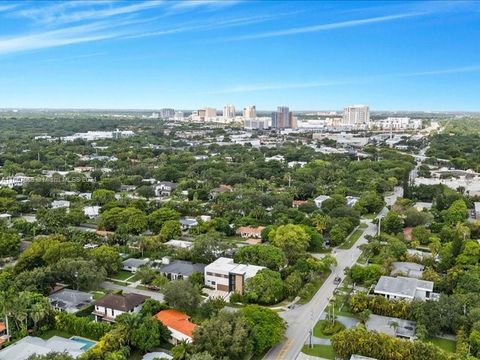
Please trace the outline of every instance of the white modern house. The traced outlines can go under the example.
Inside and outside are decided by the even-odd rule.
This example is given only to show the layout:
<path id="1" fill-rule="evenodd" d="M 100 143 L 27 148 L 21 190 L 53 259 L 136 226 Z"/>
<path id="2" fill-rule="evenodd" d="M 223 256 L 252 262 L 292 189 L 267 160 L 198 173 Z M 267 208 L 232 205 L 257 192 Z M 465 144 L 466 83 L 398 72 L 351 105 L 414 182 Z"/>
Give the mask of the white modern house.
<path id="1" fill-rule="evenodd" d="M 221 257 L 205 267 L 204 271 L 205 285 L 220 291 L 229 292 L 234 292 L 243 293 L 245 282 L 249 279 L 255 276 L 257 272 L 265 268 L 261 266 L 242 264 L 235 263 L 233 259 L 229 258 Z"/>
<path id="2" fill-rule="evenodd" d="M 330 196 L 324 195 L 320 195 L 314 199 L 315 205 L 318 207 L 316 208 L 321 208 L 322 206 L 322 204 L 325 200 L 330 199 Z"/>
<path id="3" fill-rule="evenodd" d="M 51 203 L 51 207 L 52 209 L 65 208 L 69 208 L 70 206 L 70 201 L 64 200 L 56 200 Z"/>
<path id="4" fill-rule="evenodd" d="M 99 214 L 100 216 L 100 211 L 101 207 L 99 206 L 85 206 L 83 209 L 84 215 L 88 217 L 89 219 L 93 219 L 98 218 Z"/>
<path id="5" fill-rule="evenodd" d="M 92 313 L 95 317 L 95 321 L 102 321 L 115 322 L 116 317 L 126 312 L 134 313 L 139 312 L 143 304 L 149 297 L 134 293 L 127 293 L 122 295 L 116 294 L 108 294 L 94 303 L 94 310 Z"/>
<path id="6" fill-rule="evenodd" d="M 420 300 L 435 300 L 438 298 L 437 294 L 433 292 L 434 283 L 430 281 L 419 280 L 415 278 L 399 277 L 381 276 L 377 284 L 374 289 L 374 294 L 381 295 L 389 299 L 398 300 L 396 299 L 411 300 L 417 299 Z"/>
<path id="7" fill-rule="evenodd" d="M 158 197 L 166 196 L 170 196 L 173 191 L 177 186 L 177 184 L 172 182 L 166 181 L 164 181 L 159 183 L 159 184 L 155 186 L 155 195 Z"/>

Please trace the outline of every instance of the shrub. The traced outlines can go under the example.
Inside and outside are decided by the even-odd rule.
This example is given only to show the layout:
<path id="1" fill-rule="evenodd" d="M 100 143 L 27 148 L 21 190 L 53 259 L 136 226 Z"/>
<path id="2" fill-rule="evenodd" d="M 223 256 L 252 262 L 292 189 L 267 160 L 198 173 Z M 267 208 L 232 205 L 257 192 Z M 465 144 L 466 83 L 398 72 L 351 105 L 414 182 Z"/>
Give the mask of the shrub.
<path id="1" fill-rule="evenodd" d="M 61 331 L 95 340 L 98 340 L 102 337 L 111 329 L 111 325 L 104 322 L 96 322 L 92 321 L 87 318 L 83 317 L 78 317 L 72 314 L 62 312 L 55 315 L 55 328 Z"/>

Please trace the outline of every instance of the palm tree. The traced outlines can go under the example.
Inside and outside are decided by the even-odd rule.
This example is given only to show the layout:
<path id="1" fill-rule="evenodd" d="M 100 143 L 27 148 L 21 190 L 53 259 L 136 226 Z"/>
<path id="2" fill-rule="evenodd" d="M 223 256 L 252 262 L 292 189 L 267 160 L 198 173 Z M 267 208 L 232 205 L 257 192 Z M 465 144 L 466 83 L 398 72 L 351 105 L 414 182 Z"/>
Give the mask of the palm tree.
<path id="1" fill-rule="evenodd" d="M 0 312 L 2 313 L 5 320 L 5 323 L 7 335 L 7 339 L 10 339 L 9 317 L 12 316 L 14 310 L 16 306 L 15 305 L 14 296 L 13 291 L 9 290 L 7 291 L 1 291 L 0 294 Z"/>
<path id="2" fill-rule="evenodd" d="M 172 353 L 175 360 L 187 360 L 190 356 L 191 351 L 193 346 L 184 340 L 182 340 L 172 349 Z"/>
<path id="3" fill-rule="evenodd" d="M 364 310 L 358 314 L 360 320 L 362 324 L 365 324 L 366 322 L 369 318 L 371 314 L 371 311 L 368 309 L 366 309 Z"/>
<path id="4" fill-rule="evenodd" d="M 34 324 L 33 328 L 35 332 L 37 325 L 37 323 L 44 319 L 48 313 L 48 309 L 45 303 L 35 303 L 32 307 L 30 312 L 30 316 Z"/>

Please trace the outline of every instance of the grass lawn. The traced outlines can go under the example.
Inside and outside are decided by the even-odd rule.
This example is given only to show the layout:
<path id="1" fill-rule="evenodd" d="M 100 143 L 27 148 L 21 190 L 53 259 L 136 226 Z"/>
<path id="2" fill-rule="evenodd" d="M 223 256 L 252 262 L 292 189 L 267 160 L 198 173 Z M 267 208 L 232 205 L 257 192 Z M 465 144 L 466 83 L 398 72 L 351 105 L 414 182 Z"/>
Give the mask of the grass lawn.
<path id="1" fill-rule="evenodd" d="M 350 249 L 360 237 L 363 233 L 364 231 L 367 227 L 367 225 L 363 223 L 361 223 L 358 228 L 358 229 L 353 232 L 350 236 L 343 244 L 339 246 L 339 248 L 344 249 Z"/>
<path id="2" fill-rule="evenodd" d="M 300 300 L 296 303 L 302 305 L 308 303 L 317 292 L 331 273 L 331 271 L 328 271 L 320 276 L 320 277 L 313 282 L 309 283 L 313 285 L 310 287 L 310 291 L 304 292 L 301 290 L 300 294 L 302 294 Z"/>
<path id="3" fill-rule="evenodd" d="M 134 276 L 134 274 L 130 272 L 122 270 L 120 271 L 114 275 L 111 276 L 112 279 L 119 280 L 125 280 L 133 276 Z"/>
<path id="4" fill-rule="evenodd" d="M 41 335 L 39 337 L 45 340 L 49 339 L 54 336 L 57 336 L 65 338 L 69 338 L 73 336 L 73 335 L 66 332 L 61 331 L 53 329 L 45 332 Z"/>
<path id="5" fill-rule="evenodd" d="M 330 338 L 333 334 L 333 333 L 329 335 L 329 334 L 324 333 L 323 329 L 326 324 L 327 326 L 327 323 L 331 323 L 331 321 L 325 320 L 319 320 L 315 326 L 313 330 L 313 334 L 315 337 L 322 338 Z M 337 320 L 335 323 L 335 329 L 334 333 L 335 333 L 339 332 L 345 328 L 345 326 L 339 322 Z"/>
<path id="6" fill-rule="evenodd" d="M 456 351 L 456 341 L 441 338 L 435 337 L 437 338 L 426 339 L 425 341 L 431 343 L 445 351 L 453 353 L 457 352 Z"/>
<path id="7" fill-rule="evenodd" d="M 95 300 L 97 300 L 101 298 L 105 295 L 105 293 L 101 291 L 93 291 L 91 292 L 93 296 L 94 301 Z"/>
<path id="8" fill-rule="evenodd" d="M 302 349 L 302 352 L 308 355 L 315 356 L 327 359 L 331 359 L 334 360 L 335 358 L 335 354 L 331 345 L 314 345 L 311 349 L 309 345 L 304 345 Z"/>

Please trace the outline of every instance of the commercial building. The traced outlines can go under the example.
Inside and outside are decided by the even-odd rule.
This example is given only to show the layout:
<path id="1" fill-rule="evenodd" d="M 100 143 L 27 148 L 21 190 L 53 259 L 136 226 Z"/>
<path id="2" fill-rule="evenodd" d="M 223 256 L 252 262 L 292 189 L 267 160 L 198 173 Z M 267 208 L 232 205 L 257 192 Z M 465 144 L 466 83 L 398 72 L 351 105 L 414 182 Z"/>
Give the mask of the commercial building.
<path id="1" fill-rule="evenodd" d="M 223 117 L 228 119 L 235 118 L 235 109 L 234 105 L 230 104 L 228 104 L 224 106 L 223 113 Z"/>
<path id="2" fill-rule="evenodd" d="M 175 114 L 175 110 L 170 108 L 164 108 L 159 111 L 159 113 L 161 118 L 164 119 L 170 119 L 174 118 Z"/>
<path id="3" fill-rule="evenodd" d="M 291 128 L 293 129 L 297 127 L 296 122 L 294 119 L 293 114 L 289 109 L 289 107 L 285 106 L 279 106 L 278 108 L 277 106 L 277 111 L 272 113 L 272 128 L 277 129 L 282 129 Z"/>
<path id="4" fill-rule="evenodd" d="M 248 105 L 250 106 L 246 106 L 243 110 L 243 117 L 246 119 L 253 119 L 257 117 L 256 108 L 256 106 L 254 105 Z"/>
<path id="5" fill-rule="evenodd" d="M 269 128 L 269 124 L 271 120 L 270 118 L 244 118 L 244 129 L 247 130 L 263 130 Z"/>
<path id="6" fill-rule="evenodd" d="M 243 293 L 245 282 L 256 275 L 258 271 L 259 271 L 265 268 L 261 266 L 241 264 L 235 263 L 233 259 L 229 258 L 221 257 L 205 267 L 204 271 L 205 285 L 220 291 Z"/>
<path id="7" fill-rule="evenodd" d="M 178 121 L 184 120 L 184 112 L 180 111 L 176 111 L 174 114 L 174 120 L 180 120 Z"/>
<path id="8" fill-rule="evenodd" d="M 368 125 L 370 120 L 370 116 L 369 107 L 366 105 L 352 105 L 354 106 L 349 106 L 344 109 L 343 122 L 343 126 L 351 126 Z"/>

